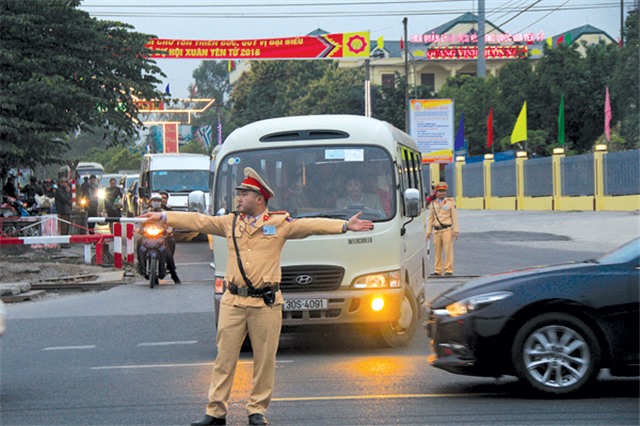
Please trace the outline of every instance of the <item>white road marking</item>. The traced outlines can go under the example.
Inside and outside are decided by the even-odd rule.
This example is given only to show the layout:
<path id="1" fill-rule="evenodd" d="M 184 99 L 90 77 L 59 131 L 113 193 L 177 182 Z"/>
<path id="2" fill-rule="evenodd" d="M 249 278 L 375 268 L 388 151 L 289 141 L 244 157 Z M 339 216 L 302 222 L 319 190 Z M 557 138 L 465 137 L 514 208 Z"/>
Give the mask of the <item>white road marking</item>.
<path id="1" fill-rule="evenodd" d="M 140 343 L 136 346 L 138 347 L 142 347 L 161 346 L 184 345 L 188 345 L 195 344 L 198 342 L 193 340 L 191 341 L 179 341 L 157 342 L 146 342 Z"/>
<path id="2" fill-rule="evenodd" d="M 172 368 L 183 367 L 206 366 L 211 366 L 215 364 L 212 362 L 207 362 L 203 363 L 174 364 L 162 364 L 140 365 L 126 365 L 104 366 L 90 367 L 91 370 L 105 370 L 128 369 L 134 369 L 157 368 Z M 295 362 L 292 360 L 284 360 L 280 361 L 276 361 L 276 363 L 290 363 Z M 253 361 L 239 361 L 238 364 L 253 364 Z"/>
<path id="3" fill-rule="evenodd" d="M 69 346 L 51 347 L 47 347 L 42 349 L 42 351 L 66 350 L 77 350 L 92 349 L 96 347 L 95 345 L 85 345 L 83 346 Z"/>
<path id="4" fill-rule="evenodd" d="M 401 399 L 424 398 L 458 398 L 484 396 L 492 396 L 507 395 L 507 393 L 465 393 L 463 394 L 395 394 L 373 395 L 356 395 L 334 396 L 323 396 L 301 397 L 290 397 L 272 398 L 271 402 L 285 402 L 308 401 L 328 401 L 351 400 Z"/>

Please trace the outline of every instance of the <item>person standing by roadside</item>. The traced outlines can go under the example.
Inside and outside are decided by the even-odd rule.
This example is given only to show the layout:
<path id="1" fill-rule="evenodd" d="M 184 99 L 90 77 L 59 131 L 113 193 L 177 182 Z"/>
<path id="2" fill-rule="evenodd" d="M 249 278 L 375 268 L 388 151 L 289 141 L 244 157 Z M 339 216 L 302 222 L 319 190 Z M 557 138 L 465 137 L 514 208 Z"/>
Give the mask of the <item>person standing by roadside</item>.
<path id="1" fill-rule="evenodd" d="M 436 198 L 429 205 L 429 213 L 426 238 L 429 239 L 433 232 L 433 240 L 435 255 L 435 260 L 434 275 L 453 275 L 453 266 L 454 256 L 453 241 L 458 239 L 459 232 L 458 223 L 457 210 L 454 199 L 446 197 L 448 187 L 445 182 L 440 182 L 435 186 Z M 445 263 L 443 268 L 442 252 L 444 248 L 445 255 Z"/>
<path id="2" fill-rule="evenodd" d="M 365 231 L 373 229 L 373 222 L 360 219 L 360 212 L 347 220 L 319 218 L 292 219 L 285 211 L 268 211 L 268 201 L 276 194 L 253 169 L 248 167 L 244 170 L 245 178 L 236 189 L 239 193 L 237 197 L 237 212 L 222 216 L 215 216 L 186 212 L 147 213 L 141 217 L 156 221 L 165 220 L 169 226 L 226 237 L 229 243 L 228 262 L 225 278 L 226 290 L 221 301 L 217 339 L 218 352 L 213 369 L 209 391 L 209 401 L 204 419 L 191 424 L 197 426 L 226 424 L 227 405 L 242 344 L 248 332 L 252 342 L 254 358 L 253 388 L 247 406 L 249 425 L 265 425 L 269 423 L 264 415 L 271 400 L 275 375 L 275 362 L 282 322 L 282 307 L 284 300 L 279 285 L 281 278 L 280 256 L 286 240 L 305 238 L 312 235 L 340 234 L 349 231 Z"/>
<path id="3" fill-rule="evenodd" d="M 7 196 L 12 197 L 17 199 L 18 197 L 17 189 L 15 185 L 15 177 L 13 176 L 9 176 L 3 187 L 3 191 Z"/>
<path id="4" fill-rule="evenodd" d="M 61 220 L 59 221 L 60 227 L 60 235 L 69 235 L 69 226 L 70 216 L 72 212 L 72 194 L 70 186 L 66 178 L 61 178 L 58 182 L 58 187 L 55 193 L 55 202 L 57 215 Z"/>
<path id="5" fill-rule="evenodd" d="M 44 195 L 44 191 L 42 187 L 37 183 L 37 178 L 34 176 L 29 177 L 30 183 L 24 187 L 23 192 L 25 195 L 25 199 L 27 206 L 31 211 L 35 213 L 35 209 L 33 208 L 37 205 L 36 195 L 40 196 Z"/>

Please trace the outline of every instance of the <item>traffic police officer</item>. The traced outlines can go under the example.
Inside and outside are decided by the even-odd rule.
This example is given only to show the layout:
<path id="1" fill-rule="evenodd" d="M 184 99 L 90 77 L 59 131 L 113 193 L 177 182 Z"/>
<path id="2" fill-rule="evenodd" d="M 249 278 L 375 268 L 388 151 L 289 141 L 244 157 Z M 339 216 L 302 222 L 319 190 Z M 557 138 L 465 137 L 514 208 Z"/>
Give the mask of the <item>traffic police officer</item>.
<path id="1" fill-rule="evenodd" d="M 165 220 L 169 226 L 226 237 L 229 251 L 228 259 L 238 259 L 228 263 L 225 277 L 226 289 L 221 301 L 217 338 L 218 353 L 213 367 L 205 418 L 191 425 L 226 425 L 227 402 L 231 389 L 241 346 L 248 332 L 253 348 L 254 360 L 253 387 L 247 407 L 249 425 L 268 425 L 264 415 L 272 397 L 275 373 L 275 363 L 282 321 L 282 307 L 284 300 L 279 287 L 281 277 L 280 260 L 282 248 L 287 239 L 299 239 L 314 235 L 343 233 L 347 231 L 365 231 L 373 229 L 372 221 L 359 219 L 360 212 L 347 221 L 335 219 L 317 218 L 292 219 L 285 211 L 268 211 L 268 200 L 274 196 L 274 192 L 254 170 L 248 167 L 244 169 L 245 178 L 238 187 L 237 212 L 222 216 L 209 216 L 196 213 L 176 212 L 148 213 L 142 216 L 152 220 Z"/>
<path id="2" fill-rule="evenodd" d="M 435 187 L 436 195 L 436 199 L 431 202 L 429 208 L 430 209 L 427 226 L 427 239 L 429 239 L 433 231 L 433 240 L 435 255 L 435 274 L 439 275 L 443 275 L 442 253 L 444 247 L 445 255 L 444 275 L 453 275 L 453 261 L 454 257 L 453 248 L 453 240 L 457 240 L 459 232 L 458 225 L 457 209 L 453 198 L 447 198 L 446 195 L 448 187 L 445 182 L 439 182 Z"/>

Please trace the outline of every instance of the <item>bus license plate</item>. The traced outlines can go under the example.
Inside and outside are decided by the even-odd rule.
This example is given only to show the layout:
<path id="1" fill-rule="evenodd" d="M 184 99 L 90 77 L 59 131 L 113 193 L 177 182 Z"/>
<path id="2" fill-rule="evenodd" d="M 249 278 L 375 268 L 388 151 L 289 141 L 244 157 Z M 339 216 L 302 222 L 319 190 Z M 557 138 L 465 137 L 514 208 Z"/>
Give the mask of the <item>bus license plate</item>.
<path id="1" fill-rule="evenodd" d="M 298 311 L 303 310 L 303 311 L 328 309 L 328 299 L 289 299 L 285 300 L 283 310 L 288 311 Z"/>

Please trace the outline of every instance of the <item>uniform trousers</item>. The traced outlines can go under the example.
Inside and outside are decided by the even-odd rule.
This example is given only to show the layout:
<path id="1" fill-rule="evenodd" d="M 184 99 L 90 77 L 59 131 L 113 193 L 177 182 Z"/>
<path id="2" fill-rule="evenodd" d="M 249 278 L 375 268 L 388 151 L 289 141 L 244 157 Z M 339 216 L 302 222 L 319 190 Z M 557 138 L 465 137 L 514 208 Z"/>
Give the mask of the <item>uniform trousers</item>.
<path id="1" fill-rule="evenodd" d="M 435 256 L 435 273 L 441 275 L 443 274 L 443 264 L 442 253 L 444 247 L 445 257 L 444 273 L 453 273 L 453 263 L 454 259 L 453 244 L 453 236 L 452 227 L 434 232 L 433 237 Z"/>
<path id="2" fill-rule="evenodd" d="M 209 391 L 206 414 L 218 418 L 225 417 L 227 412 L 227 403 L 231 390 L 242 344 L 248 331 L 253 350 L 253 388 L 246 408 L 249 415 L 259 413 L 264 415 L 271 400 L 274 386 L 276 356 L 282 324 L 282 305 L 258 307 L 243 307 L 221 304 L 220 309 L 217 337 L 217 343 L 218 353 L 214 364 Z"/>

